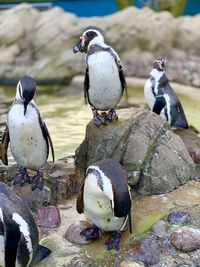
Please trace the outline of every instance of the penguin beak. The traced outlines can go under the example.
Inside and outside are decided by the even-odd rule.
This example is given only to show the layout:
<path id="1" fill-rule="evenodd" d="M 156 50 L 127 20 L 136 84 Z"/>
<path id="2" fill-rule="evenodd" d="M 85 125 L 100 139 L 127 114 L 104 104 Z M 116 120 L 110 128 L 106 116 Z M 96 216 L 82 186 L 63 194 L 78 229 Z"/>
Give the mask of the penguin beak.
<path id="1" fill-rule="evenodd" d="M 162 72 L 163 70 L 163 64 L 161 63 L 159 63 L 159 68 Z"/>
<path id="2" fill-rule="evenodd" d="M 23 90 L 23 94 L 24 110 L 24 116 L 25 116 L 27 109 L 27 107 L 29 103 L 33 98 L 35 93 L 36 88 L 28 88 L 28 87 Z"/>
<path id="3" fill-rule="evenodd" d="M 87 52 L 87 48 L 85 44 L 87 39 L 87 36 L 86 35 L 82 35 L 80 38 L 79 42 L 74 46 L 73 51 L 74 53 L 81 52 L 85 52 L 85 53 Z"/>
<path id="4" fill-rule="evenodd" d="M 27 109 L 28 104 L 29 102 L 28 101 L 24 101 L 24 116 L 25 116 Z"/>
<path id="5" fill-rule="evenodd" d="M 163 71 L 165 70 L 166 60 L 161 60 L 163 61 L 159 64 L 159 68 Z"/>
<path id="6" fill-rule="evenodd" d="M 75 53 L 76 53 L 80 51 L 81 51 L 82 46 L 81 45 L 81 40 L 74 46 L 73 51 Z"/>

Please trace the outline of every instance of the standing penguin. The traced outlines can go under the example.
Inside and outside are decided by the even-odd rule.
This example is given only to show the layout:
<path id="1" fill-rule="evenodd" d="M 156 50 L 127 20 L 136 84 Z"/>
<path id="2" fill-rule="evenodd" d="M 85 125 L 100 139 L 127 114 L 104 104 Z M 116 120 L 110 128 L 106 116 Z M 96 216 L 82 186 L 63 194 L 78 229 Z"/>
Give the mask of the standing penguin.
<path id="1" fill-rule="evenodd" d="M 169 83 L 169 81 L 164 71 L 166 62 L 164 59 L 158 59 L 154 61 L 153 69 L 150 73 L 150 77 L 145 84 L 144 91 L 145 97 L 148 104 L 151 110 L 165 119 L 172 127 L 181 128 L 188 128 L 188 123 L 181 104 L 176 94 L 173 90 Z"/>
<path id="2" fill-rule="evenodd" d="M 47 257 L 51 252 L 48 248 L 39 245 L 39 239 L 38 230 L 34 220 L 28 208 L 24 203 L 20 197 L 10 188 L 6 185 L 0 182 L 0 266 L 7 267 L 27 267 L 32 266 L 41 260 Z"/>
<path id="3" fill-rule="evenodd" d="M 129 216 L 130 230 L 131 233 L 131 198 L 125 174 L 119 163 L 111 159 L 106 159 L 98 162 L 93 165 L 89 166 L 86 172 L 86 177 L 77 199 L 77 209 L 78 213 L 84 213 L 87 220 L 91 222 L 93 226 L 82 231 L 80 234 L 85 236 L 86 240 L 90 240 L 99 238 L 102 231 L 112 231 L 113 233 L 110 239 L 105 244 L 108 250 L 113 249 L 119 249 L 119 247 L 121 232 L 126 229 Z"/>
<path id="4" fill-rule="evenodd" d="M 92 109 L 93 115 L 94 120 L 97 125 L 106 124 L 107 121 L 117 120 L 116 107 L 120 100 L 126 87 L 126 83 L 119 57 L 112 47 L 105 44 L 104 39 L 104 35 L 102 29 L 94 26 L 88 26 L 85 30 L 81 36 L 79 42 L 75 45 L 73 50 L 75 54 L 78 51 L 86 53 L 86 68 L 84 86 L 84 93 L 86 101 L 88 101 Z M 104 113 L 104 117 L 98 113 L 98 110 L 103 111 L 107 111 L 109 110 L 108 114 Z"/>
<path id="5" fill-rule="evenodd" d="M 4 164 L 8 165 L 7 154 L 8 143 L 10 142 L 10 146 L 12 154 L 17 163 L 20 168 L 19 173 L 14 180 L 14 184 L 19 183 L 22 187 L 25 182 L 32 183 L 32 191 L 39 187 L 42 191 L 42 182 L 43 172 L 39 169 L 43 167 L 47 160 L 49 152 L 49 143 L 51 148 L 53 161 L 54 161 L 54 153 L 52 141 L 46 126 L 33 99 L 36 89 L 36 82 L 29 76 L 24 76 L 19 81 L 16 88 L 16 96 L 8 115 L 7 126 L 2 141 L 2 160 Z M 31 180 L 28 174 L 27 168 L 38 172 Z"/>

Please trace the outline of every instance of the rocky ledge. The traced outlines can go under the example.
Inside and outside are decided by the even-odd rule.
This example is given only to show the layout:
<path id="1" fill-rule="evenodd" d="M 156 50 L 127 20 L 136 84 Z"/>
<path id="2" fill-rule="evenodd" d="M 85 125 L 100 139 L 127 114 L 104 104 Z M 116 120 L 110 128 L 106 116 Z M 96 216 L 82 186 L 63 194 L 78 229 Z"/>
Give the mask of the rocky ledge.
<path id="1" fill-rule="evenodd" d="M 96 266 L 137 267 L 151 266 L 160 267 L 167 266 L 171 267 L 178 266 L 197 266 L 199 262 L 200 240 L 200 221 L 199 212 L 200 202 L 199 193 L 200 185 L 198 181 L 191 181 L 195 175 L 195 160 L 199 164 L 198 151 L 192 162 L 192 149 L 199 151 L 199 137 L 187 130 L 174 133 L 168 124 L 157 115 L 143 108 L 118 109 L 119 121 L 108 125 L 98 127 L 91 121 L 87 126 L 85 139 L 76 152 L 76 156 L 60 159 L 54 163 L 48 162 L 44 168 L 44 179 L 45 185 L 42 191 L 38 189 L 32 192 L 29 184 L 22 186 L 13 186 L 14 190 L 28 203 L 35 216 L 40 231 L 41 243 L 52 250 L 52 254 L 46 259 L 37 265 L 42 267 L 81 266 Z M 122 234 L 121 248 L 119 252 L 109 252 L 103 247 L 108 234 L 103 234 L 99 240 L 83 246 L 75 245 L 64 238 L 70 232 L 75 239 L 80 233 L 75 226 L 85 218 L 76 212 L 76 195 L 74 195 L 78 190 L 84 178 L 85 169 L 95 161 L 107 157 L 114 158 L 122 164 L 127 173 L 133 196 L 132 214 L 133 224 L 133 230 L 132 235 L 127 231 Z M 5 167 L 1 165 L 0 180 L 10 184 L 17 172 L 16 165 Z M 192 144 L 187 150 L 185 144 Z M 161 193 L 165 194 L 155 195 Z"/>
<path id="2" fill-rule="evenodd" d="M 148 8 L 138 9 L 133 6 L 107 16 L 102 17 L 80 18 L 71 13 L 64 12 L 62 9 L 56 7 L 44 12 L 40 12 L 27 4 L 22 4 L 0 13 L 0 23 L 1 27 L 0 36 L 0 83 L 7 83 L 11 82 L 16 83 L 21 75 L 27 74 L 32 75 L 39 83 L 59 83 L 57 82 L 69 83 L 74 75 L 83 73 L 85 68 L 85 64 L 83 59 L 84 55 L 74 55 L 72 51 L 72 47 L 79 37 L 84 27 L 91 25 L 96 25 L 103 28 L 106 34 L 107 41 L 114 47 L 121 57 L 126 75 L 141 77 L 147 77 L 152 67 L 152 63 L 156 57 L 166 57 L 168 61 L 168 67 L 167 69 L 170 80 L 195 86 L 200 86 L 200 59 L 199 55 L 200 45 L 200 36 L 199 31 L 200 15 L 189 17 L 181 17 L 175 18 L 168 12 L 164 12 L 156 13 Z"/>
<path id="3" fill-rule="evenodd" d="M 154 113 L 142 108 L 131 108 L 129 109 L 122 109 L 118 111 L 119 121 L 105 126 L 97 127 L 92 121 L 87 125 L 85 139 L 76 151 L 75 155 L 77 168 L 84 174 L 87 167 L 93 163 L 104 158 L 112 158 L 121 163 L 127 174 L 129 184 L 132 188 L 132 193 L 137 192 L 143 195 L 165 193 L 173 190 L 185 183 L 194 178 L 195 172 L 195 165 L 190 156 L 183 142 L 179 136 L 173 133 L 168 123 Z"/>
<path id="4" fill-rule="evenodd" d="M 161 117 L 146 109 L 140 108 L 118 109 L 119 121 L 97 127 L 91 120 L 86 128 L 85 138 L 81 145 L 75 150 L 75 156 L 63 158 L 53 163 L 48 161 L 44 167 L 44 190 L 36 190 L 32 192 L 29 184 L 22 187 L 16 186 L 16 191 L 21 192 L 24 198 L 32 209 L 36 211 L 40 207 L 44 205 L 55 205 L 72 196 L 77 193 L 85 176 L 85 172 L 87 167 L 97 161 L 106 158 L 111 158 L 116 160 L 121 163 L 127 175 L 129 184 L 131 187 L 133 195 L 138 193 L 144 195 L 151 195 L 169 192 L 188 182 L 198 175 L 196 171 L 200 161 L 200 139 L 196 134 L 189 130 L 184 130 L 178 129 L 173 132 L 170 126 Z M 8 168 L 2 164 L 0 166 L 0 181 L 11 185 L 14 178 L 18 171 L 16 164 L 9 164 Z"/>

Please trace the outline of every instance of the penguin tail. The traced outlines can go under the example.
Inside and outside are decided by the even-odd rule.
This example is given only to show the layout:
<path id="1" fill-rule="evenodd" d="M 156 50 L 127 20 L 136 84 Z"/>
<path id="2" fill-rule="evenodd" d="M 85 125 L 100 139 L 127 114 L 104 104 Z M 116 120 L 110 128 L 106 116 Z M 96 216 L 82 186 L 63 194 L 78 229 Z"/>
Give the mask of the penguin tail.
<path id="1" fill-rule="evenodd" d="M 37 249 L 35 253 L 35 255 L 31 263 L 31 266 L 33 266 L 42 260 L 46 258 L 50 255 L 52 251 L 46 247 L 42 246 L 43 245 L 38 245 Z"/>

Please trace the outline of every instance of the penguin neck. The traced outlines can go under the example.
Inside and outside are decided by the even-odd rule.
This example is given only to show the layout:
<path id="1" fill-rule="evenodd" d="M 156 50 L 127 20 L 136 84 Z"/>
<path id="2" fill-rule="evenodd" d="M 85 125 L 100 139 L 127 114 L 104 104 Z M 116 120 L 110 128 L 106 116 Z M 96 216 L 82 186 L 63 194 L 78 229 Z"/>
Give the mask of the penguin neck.
<path id="1" fill-rule="evenodd" d="M 18 82 L 16 89 L 16 94 L 15 99 L 18 100 L 23 101 L 22 93 L 22 89 L 20 85 L 20 82 Z"/>
<path id="2" fill-rule="evenodd" d="M 24 100 L 21 95 L 19 88 L 17 86 L 16 94 L 14 102 L 23 103 L 24 103 Z M 33 99 L 28 103 L 32 103 L 35 104 Z"/>
<path id="3" fill-rule="evenodd" d="M 18 90 L 16 92 L 15 100 L 24 102 L 24 101 L 21 96 Z"/>
<path id="4" fill-rule="evenodd" d="M 165 71 L 158 71 L 157 69 L 153 68 L 154 69 L 150 72 L 150 76 L 151 76 L 157 81 L 159 81 L 162 76 L 163 76 L 164 72 Z"/>
<path id="5" fill-rule="evenodd" d="M 88 49 L 89 51 L 90 47 L 94 45 L 98 45 L 105 48 L 108 47 L 104 42 L 104 40 L 102 36 L 98 36 L 94 38 L 90 41 L 90 42 L 88 46 Z"/>

